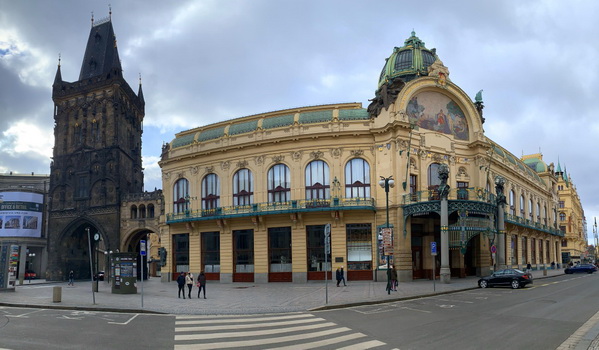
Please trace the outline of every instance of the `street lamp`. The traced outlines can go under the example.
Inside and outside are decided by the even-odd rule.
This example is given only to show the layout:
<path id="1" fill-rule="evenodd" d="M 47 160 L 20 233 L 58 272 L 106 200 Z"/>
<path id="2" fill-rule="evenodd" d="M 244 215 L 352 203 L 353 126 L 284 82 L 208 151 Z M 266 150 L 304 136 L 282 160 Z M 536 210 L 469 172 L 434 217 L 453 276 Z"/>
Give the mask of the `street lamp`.
<path id="1" fill-rule="evenodd" d="M 379 185 L 385 190 L 386 196 L 386 230 L 389 235 L 389 225 L 390 227 L 389 218 L 389 188 L 394 187 L 394 181 L 392 176 L 386 177 L 380 176 Z M 390 261 L 390 256 L 391 255 L 387 254 L 387 290 L 389 295 L 393 286 L 391 286 L 392 280 L 391 282 Z"/>
<path id="2" fill-rule="evenodd" d="M 593 231 L 595 242 L 595 263 L 597 263 L 598 248 L 599 242 L 598 232 L 597 227 L 598 229 L 597 222 L 596 218 L 595 216 L 595 221 L 593 227 Z"/>

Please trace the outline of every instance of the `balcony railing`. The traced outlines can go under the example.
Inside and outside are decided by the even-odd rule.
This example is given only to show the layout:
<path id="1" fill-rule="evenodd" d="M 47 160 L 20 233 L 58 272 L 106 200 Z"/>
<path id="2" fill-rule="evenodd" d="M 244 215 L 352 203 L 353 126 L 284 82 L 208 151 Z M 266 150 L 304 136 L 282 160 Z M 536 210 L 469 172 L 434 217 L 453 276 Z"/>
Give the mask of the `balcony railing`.
<path id="1" fill-rule="evenodd" d="M 505 216 L 505 221 L 511 223 L 521 226 L 531 228 L 549 233 L 559 236 L 563 236 L 563 232 L 556 228 L 552 226 L 546 225 L 542 223 L 533 221 L 532 220 L 506 213 Z"/>
<path id="2" fill-rule="evenodd" d="M 329 199 L 311 199 L 295 200 L 284 202 L 278 202 L 258 203 L 249 205 L 220 207 L 212 209 L 202 210 L 190 210 L 180 213 L 170 213 L 166 215 L 167 219 L 167 223 L 217 219 L 224 218 L 288 213 L 301 212 L 312 212 L 342 210 L 357 210 L 359 209 L 376 210 L 375 202 L 374 198 L 331 198 Z"/>
<path id="3" fill-rule="evenodd" d="M 468 188 L 458 188 L 450 189 L 448 196 L 448 200 L 467 200 L 491 203 L 495 203 L 496 195 L 483 188 L 473 187 Z M 403 204 L 405 205 L 431 201 L 440 200 L 438 189 L 431 189 L 403 195 Z"/>

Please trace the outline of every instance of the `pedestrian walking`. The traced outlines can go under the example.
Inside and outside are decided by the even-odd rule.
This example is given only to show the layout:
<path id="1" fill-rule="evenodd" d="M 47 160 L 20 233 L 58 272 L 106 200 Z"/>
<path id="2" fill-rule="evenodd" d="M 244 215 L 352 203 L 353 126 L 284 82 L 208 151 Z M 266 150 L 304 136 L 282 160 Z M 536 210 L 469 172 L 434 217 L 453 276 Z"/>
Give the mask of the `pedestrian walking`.
<path id="1" fill-rule="evenodd" d="M 346 285 L 346 284 L 344 276 L 343 266 L 342 266 L 336 270 L 336 274 L 337 286 L 338 288 L 340 284 L 342 281 L 345 287 Z"/>
<path id="2" fill-rule="evenodd" d="M 393 291 L 397 291 L 398 281 L 398 277 L 395 265 L 392 265 L 391 276 L 391 287 Z"/>
<path id="3" fill-rule="evenodd" d="M 531 266 L 530 262 L 528 262 L 526 268 L 527 275 L 528 274 L 530 275 L 532 270 L 532 266 Z"/>
<path id="4" fill-rule="evenodd" d="M 191 272 L 188 272 L 185 278 L 185 281 L 188 288 L 188 296 L 191 300 L 191 293 L 193 286 L 193 276 Z"/>
<path id="5" fill-rule="evenodd" d="M 386 291 L 387 291 L 389 295 L 392 288 L 392 271 L 389 264 L 387 266 L 387 282 Z"/>
<path id="6" fill-rule="evenodd" d="M 199 275 L 197 280 L 198 294 L 198 298 L 200 298 L 200 292 L 204 291 L 203 292 L 204 299 L 206 299 L 206 277 L 204 273 L 204 271 L 201 271 Z"/>
<path id="7" fill-rule="evenodd" d="M 74 286 L 74 272 L 72 269 L 69 273 L 69 280 L 68 285 Z"/>
<path id="8" fill-rule="evenodd" d="M 185 299 L 185 291 L 184 289 L 186 280 L 185 273 L 183 272 L 181 272 L 177 279 L 178 289 L 178 297 L 181 298 L 181 294 L 183 294 L 183 299 Z"/>

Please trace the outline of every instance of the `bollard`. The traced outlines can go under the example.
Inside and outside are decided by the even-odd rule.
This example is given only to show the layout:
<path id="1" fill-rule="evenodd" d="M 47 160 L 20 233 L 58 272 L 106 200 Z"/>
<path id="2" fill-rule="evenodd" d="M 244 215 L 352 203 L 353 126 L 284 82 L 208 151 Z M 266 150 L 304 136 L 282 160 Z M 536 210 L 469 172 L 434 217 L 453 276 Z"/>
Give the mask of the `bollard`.
<path id="1" fill-rule="evenodd" d="M 543 275 L 546 276 L 547 276 L 547 268 L 545 264 L 543 266 Z"/>
<path id="2" fill-rule="evenodd" d="M 62 289 L 63 288 L 59 286 L 55 286 L 54 288 L 53 286 L 53 302 L 61 302 Z"/>

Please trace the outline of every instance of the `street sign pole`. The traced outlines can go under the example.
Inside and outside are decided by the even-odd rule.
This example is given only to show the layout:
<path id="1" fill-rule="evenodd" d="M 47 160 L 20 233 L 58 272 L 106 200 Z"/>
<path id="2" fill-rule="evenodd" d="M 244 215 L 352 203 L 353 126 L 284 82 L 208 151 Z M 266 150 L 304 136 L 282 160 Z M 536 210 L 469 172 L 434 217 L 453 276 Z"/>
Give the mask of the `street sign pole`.
<path id="1" fill-rule="evenodd" d="M 144 240 L 140 240 L 140 256 L 141 274 L 140 279 L 141 277 L 141 306 L 143 309 L 144 305 L 143 301 L 144 291 L 143 283 L 144 269 L 144 258 L 146 255 L 146 241 Z"/>
<path id="2" fill-rule="evenodd" d="M 325 265 L 324 269 L 325 273 L 325 304 L 328 304 L 328 270 L 329 270 L 327 266 L 328 264 L 328 256 L 330 253 L 330 237 L 331 225 L 329 224 L 328 223 L 325 227 L 324 231 L 325 235 Z"/>
<path id="3" fill-rule="evenodd" d="M 433 286 L 433 290 L 436 291 L 436 277 L 435 279 L 436 268 L 435 259 L 437 255 L 437 246 L 435 241 L 431 242 L 431 246 L 432 266 L 432 270 Z"/>

